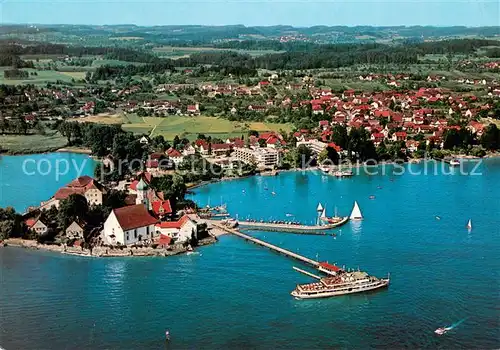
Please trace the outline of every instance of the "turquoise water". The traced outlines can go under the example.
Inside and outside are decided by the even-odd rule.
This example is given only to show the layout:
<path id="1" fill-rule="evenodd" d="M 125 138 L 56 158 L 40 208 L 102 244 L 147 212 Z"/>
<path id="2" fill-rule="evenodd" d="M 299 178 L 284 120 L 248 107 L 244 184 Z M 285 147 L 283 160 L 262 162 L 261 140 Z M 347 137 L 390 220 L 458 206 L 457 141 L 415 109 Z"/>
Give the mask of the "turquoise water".
<path id="1" fill-rule="evenodd" d="M 387 168 L 387 175 L 361 176 L 341 180 L 309 173 L 283 173 L 276 177 L 256 177 L 201 187 L 193 197 L 202 204 L 226 202 L 231 213 L 244 217 L 286 219 L 285 213 L 292 214 L 305 223 L 314 220 L 316 204 L 321 201 L 332 215 L 336 205 L 340 214 L 348 214 L 354 200 L 358 201 L 366 220 L 358 224 L 350 223 L 343 227 L 336 237 L 257 232 L 253 234 L 310 257 L 364 269 L 381 277 L 391 272 L 391 286 L 385 290 L 326 299 L 299 301 L 288 295 L 295 285 L 312 280 L 292 270 L 301 264 L 231 236 L 223 236 L 216 245 L 200 248 L 201 255 L 154 258 L 103 259 L 74 257 L 10 248 L 0 248 L 2 288 L 0 292 L 0 346 L 7 348 L 164 348 L 164 330 L 169 329 L 172 336 L 170 348 L 393 348 L 496 348 L 500 346 L 498 252 L 500 248 L 499 160 L 489 160 L 481 166 L 482 176 L 445 175 L 395 176 Z M 432 332 L 437 328 L 464 320 L 445 336 L 437 336 Z M 464 228 L 470 217 L 474 227 L 470 232 Z"/>
<path id="2" fill-rule="evenodd" d="M 0 207 L 12 206 L 18 211 L 22 212 L 29 206 L 39 205 L 41 201 L 49 199 L 62 186 L 68 183 L 77 177 L 83 175 L 93 175 L 95 163 L 89 156 L 81 154 L 69 153 L 49 153 L 47 154 L 40 154 L 17 156 L 0 156 Z"/>

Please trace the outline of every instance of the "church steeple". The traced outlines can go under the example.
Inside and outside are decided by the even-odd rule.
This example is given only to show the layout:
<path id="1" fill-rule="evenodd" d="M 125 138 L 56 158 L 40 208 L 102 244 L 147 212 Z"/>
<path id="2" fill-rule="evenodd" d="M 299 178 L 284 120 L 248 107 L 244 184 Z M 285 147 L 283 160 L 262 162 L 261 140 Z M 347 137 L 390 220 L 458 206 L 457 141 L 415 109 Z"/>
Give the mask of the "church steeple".
<path id="1" fill-rule="evenodd" d="M 146 182 L 141 178 L 138 184 L 137 185 L 137 193 L 136 204 L 144 204 L 148 210 L 149 208 L 149 202 L 147 193 L 149 188 Z"/>

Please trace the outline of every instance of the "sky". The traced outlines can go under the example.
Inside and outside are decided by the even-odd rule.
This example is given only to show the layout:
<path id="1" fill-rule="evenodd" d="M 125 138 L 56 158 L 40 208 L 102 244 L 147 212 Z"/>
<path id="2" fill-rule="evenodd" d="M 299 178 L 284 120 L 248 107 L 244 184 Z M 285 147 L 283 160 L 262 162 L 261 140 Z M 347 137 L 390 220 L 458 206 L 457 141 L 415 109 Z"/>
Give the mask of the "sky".
<path id="1" fill-rule="evenodd" d="M 500 26 L 500 1 L 496 0 L 313 0 L 133 0 L 0 0 L 0 20 L 1 24 L 14 23 L 43 24 L 134 24 L 143 26 L 188 24 L 219 25 L 240 24 L 249 25 L 289 25 L 298 26 L 329 25 L 366 25 L 381 26 L 404 25 L 424 25 L 447 26 L 457 25 L 472 26 Z"/>

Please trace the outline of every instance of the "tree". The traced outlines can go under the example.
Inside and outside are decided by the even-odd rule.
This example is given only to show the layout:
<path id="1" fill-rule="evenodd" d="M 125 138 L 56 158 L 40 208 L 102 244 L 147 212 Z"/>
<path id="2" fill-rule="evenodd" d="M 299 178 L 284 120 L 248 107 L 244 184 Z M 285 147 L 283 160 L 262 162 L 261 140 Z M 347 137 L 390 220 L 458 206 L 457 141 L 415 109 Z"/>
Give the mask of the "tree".
<path id="1" fill-rule="evenodd" d="M 495 124 L 489 124 L 485 129 L 481 138 L 481 144 L 485 149 L 490 150 L 498 150 L 500 147 L 500 131 Z"/>
<path id="2" fill-rule="evenodd" d="M 342 148 L 343 149 L 347 149 L 349 139 L 346 127 L 341 125 L 335 125 L 332 130 L 332 136 L 331 141 Z"/>
<path id="3" fill-rule="evenodd" d="M 0 240 L 2 240 L 11 237 L 21 236 L 25 232 L 25 227 L 21 215 L 16 213 L 16 211 L 12 207 L 8 207 L 4 209 L 0 207 Z"/>
<path id="4" fill-rule="evenodd" d="M 327 146 L 318 156 L 318 161 L 320 164 L 325 162 L 327 161 L 331 164 L 338 164 L 340 159 L 339 155 L 335 149 L 329 146 Z"/>
<path id="5" fill-rule="evenodd" d="M 179 149 L 178 148 L 180 144 L 180 139 L 178 135 L 177 134 L 174 138 L 172 147 L 175 149 Z"/>
<path id="6" fill-rule="evenodd" d="M 58 216 L 58 221 L 60 229 L 65 229 L 71 222 L 79 218 L 85 220 L 89 211 L 89 207 L 86 199 L 84 196 L 77 194 L 72 194 L 66 199 L 61 202 L 59 207 Z"/>

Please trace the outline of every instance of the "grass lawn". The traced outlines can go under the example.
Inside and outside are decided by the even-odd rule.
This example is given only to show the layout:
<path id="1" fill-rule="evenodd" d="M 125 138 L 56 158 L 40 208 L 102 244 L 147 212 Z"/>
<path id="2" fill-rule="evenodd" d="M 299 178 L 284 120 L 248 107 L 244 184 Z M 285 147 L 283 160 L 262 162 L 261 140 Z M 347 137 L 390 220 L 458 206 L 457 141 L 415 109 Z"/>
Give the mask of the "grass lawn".
<path id="1" fill-rule="evenodd" d="M 67 139 L 58 133 L 54 132 L 46 135 L 2 135 L 0 138 L 0 147 L 3 151 L 14 154 L 25 153 L 40 153 L 55 150 L 64 147 L 67 143 Z"/>
<path id="2" fill-rule="evenodd" d="M 163 118 L 150 117 L 140 118 L 132 114 L 127 114 L 125 118 L 130 122 L 122 126 L 124 130 L 130 131 L 136 133 L 152 133 L 152 136 L 163 135 L 167 140 L 171 140 L 177 135 L 191 139 L 195 139 L 199 133 L 219 138 L 236 137 L 247 134 L 248 130 L 265 131 L 278 131 L 281 129 L 288 132 L 292 128 L 290 124 L 285 124 L 262 122 L 251 122 L 247 123 L 239 122 L 234 122 L 224 119 L 205 116 L 190 117 L 178 116 L 170 116 Z"/>
<path id="3" fill-rule="evenodd" d="M 31 73 L 37 71 L 37 76 L 30 75 L 28 79 L 5 79 L 3 71 L 9 68 L 2 67 L 0 70 L 0 84 L 14 85 L 23 84 L 34 84 L 36 85 L 45 84 L 48 82 L 55 82 L 58 80 L 66 82 L 71 82 L 72 76 L 70 75 L 75 73 L 79 74 L 81 72 L 64 72 L 52 71 L 29 69 L 22 69 Z M 82 73 L 84 78 L 85 74 L 86 73 Z"/>

